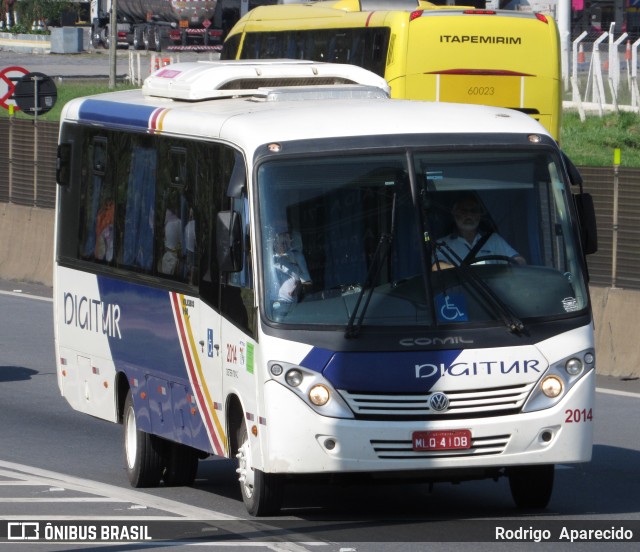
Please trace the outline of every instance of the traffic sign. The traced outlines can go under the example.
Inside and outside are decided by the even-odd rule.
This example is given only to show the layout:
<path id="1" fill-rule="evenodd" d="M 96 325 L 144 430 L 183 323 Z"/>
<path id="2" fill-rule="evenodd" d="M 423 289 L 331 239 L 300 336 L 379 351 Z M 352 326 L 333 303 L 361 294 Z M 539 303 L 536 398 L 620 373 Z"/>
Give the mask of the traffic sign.
<path id="1" fill-rule="evenodd" d="M 13 98 L 13 96 L 15 89 L 15 83 L 25 75 L 29 73 L 26 69 L 16 66 L 12 66 L 0 70 L 0 106 L 5 109 L 9 109 L 9 106 L 14 106 L 15 110 L 19 110 L 20 109 Z"/>
<path id="2" fill-rule="evenodd" d="M 37 116 L 47 113 L 55 105 L 57 98 L 57 89 L 53 80 L 48 76 L 42 73 L 37 72 L 33 72 L 25 75 L 16 83 L 14 93 L 14 99 L 21 110 L 26 114 Z"/>

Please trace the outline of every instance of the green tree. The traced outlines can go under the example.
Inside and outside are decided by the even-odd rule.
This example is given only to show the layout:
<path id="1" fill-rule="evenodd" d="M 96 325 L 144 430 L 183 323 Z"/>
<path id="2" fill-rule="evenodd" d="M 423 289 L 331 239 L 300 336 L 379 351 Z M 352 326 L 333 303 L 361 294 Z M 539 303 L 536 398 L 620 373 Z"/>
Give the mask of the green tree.
<path id="1" fill-rule="evenodd" d="M 24 32 L 28 33 L 37 32 L 49 32 L 48 27 L 59 22 L 63 14 L 75 8 L 74 4 L 67 0 L 22 0 L 12 5 L 18 14 L 19 25 L 12 28 L 12 32 Z M 34 22 L 42 22 L 43 27 L 32 31 L 32 26 Z M 21 27 L 16 31 L 16 27 Z"/>

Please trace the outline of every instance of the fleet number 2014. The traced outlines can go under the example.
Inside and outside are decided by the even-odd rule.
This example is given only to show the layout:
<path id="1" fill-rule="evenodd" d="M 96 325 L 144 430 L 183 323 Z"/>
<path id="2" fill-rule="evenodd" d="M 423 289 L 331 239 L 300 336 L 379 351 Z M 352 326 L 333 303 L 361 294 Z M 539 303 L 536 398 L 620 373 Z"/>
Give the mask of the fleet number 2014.
<path id="1" fill-rule="evenodd" d="M 572 423 L 591 422 L 593 418 L 592 409 L 569 409 L 565 411 L 566 418 L 565 419 L 565 423 Z"/>
<path id="2" fill-rule="evenodd" d="M 491 96 L 495 94 L 495 88 L 488 86 L 485 87 L 481 86 L 475 86 L 468 89 L 468 95 L 473 96 Z"/>

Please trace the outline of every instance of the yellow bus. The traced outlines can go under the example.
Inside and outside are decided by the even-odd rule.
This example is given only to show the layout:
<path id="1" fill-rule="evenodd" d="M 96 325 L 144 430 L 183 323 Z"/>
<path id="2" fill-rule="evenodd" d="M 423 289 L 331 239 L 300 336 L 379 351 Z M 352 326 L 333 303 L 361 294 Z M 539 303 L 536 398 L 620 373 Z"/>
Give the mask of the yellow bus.
<path id="1" fill-rule="evenodd" d="M 384 77 L 390 85 L 392 98 L 479 104 L 517 109 L 534 117 L 558 140 L 561 112 L 561 72 L 558 27 L 550 16 L 529 12 L 440 6 L 419 0 L 333 0 L 300 4 L 271 5 L 255 8 L 238 21 L 227 36 L 221 55 L 222 59 L 267 59 L 292 58 L 359 65 Z"/>

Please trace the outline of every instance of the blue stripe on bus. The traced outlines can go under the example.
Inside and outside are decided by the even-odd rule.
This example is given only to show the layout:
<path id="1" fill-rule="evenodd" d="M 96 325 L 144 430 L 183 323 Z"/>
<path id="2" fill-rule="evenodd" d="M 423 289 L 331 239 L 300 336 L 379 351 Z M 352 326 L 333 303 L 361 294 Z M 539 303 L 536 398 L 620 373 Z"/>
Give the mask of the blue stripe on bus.
<path id="1" fill-rule="evenodd" d="M 98 284 L 102 301 L 109 303 L 118 303 L 121 309 L 120 326 L 121 339 L 110 338 L 110 346 L 114 362 L 137 367 L 152 367 L 155 375 L 180 381 L 187 381 L 187 375 L 174 319 L 169 292 L 150 287 L 132 284 L 117 279 L 98 277 Z"/>
<path id="2" fill-rule="evenodd" d="M 443 367 L 449 367 L 461 354 L 462 350 L 445 350 L 439 351 L 405 352 L 336 353 L 323 371 L 323 375 L 338 389 L 363 392 L 409 393 L 429 391 L 442 376 Z"/>
<path id="3" fill-rule="evenodd" d="M 300 363 L 301 366 L 317 372 L 322 372 L 334 354 L 334 352 L 329 350 L 314 347 Z"/>
<path id="4" fill-rule="evenodd" d="M 187 397 L 193 393 L 184 360 L 174 318 L 170 295 L 168 291 L 130 283 L 98 275 L 99 298 L 106 304 L 117 304 L 120 309 L 119 329 L 121 338 L 109 337 L 109 344 L 112 358 L 117 370 L 126 373 L 134 399 L 138 429 L 150 432 L 212 453 L 211 445 L 199 409 L 196 417 L 190 414 L 191 405 L 187 403 Z M 132 385 L 132 379 L 137 379 L 138 387 Z"/>
<path id="5" fill-rule="evenodd" d="M 108 123 L 112 125 L 118 125 L 148 129 L 151 115 L 157 108 L 148 106 L 138 105 L 132 105 L 123 103 L 91 99 L 87 99 L 80 105 L 79 112 L 79 117 L 81 121 L 88 122 L 93 122 Z"/>

